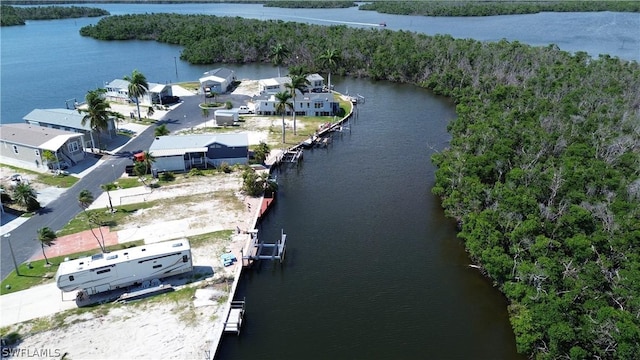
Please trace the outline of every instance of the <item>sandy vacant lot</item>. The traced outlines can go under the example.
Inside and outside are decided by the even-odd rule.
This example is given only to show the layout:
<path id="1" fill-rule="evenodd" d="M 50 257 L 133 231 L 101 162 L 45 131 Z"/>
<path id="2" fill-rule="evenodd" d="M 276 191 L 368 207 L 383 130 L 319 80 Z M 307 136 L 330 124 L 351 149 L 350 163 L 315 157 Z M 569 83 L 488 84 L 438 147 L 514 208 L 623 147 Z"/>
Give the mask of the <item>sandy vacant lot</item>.
<path id="1" fill-rule="evenodd" d="M 124 304 L 102 305 L 92 309 L 72 310 L 49 317 L 10 326 L 12 331 L 16 331 L 24 337 L 19 348 L 60 350 L 61 354 L 67 353 L 70 359 L 203 359 L 222 328 L 226 313 L 226 301 L 240 262 L 225 268 L 218 257 L 223 253 L 231 251 L 240 259 L 240 250 L 248 240 L 248 235 L 236 232 L 237 228 L 247 229 L 253 225 L 254 210 L 258 208 L 259 199 L 247 197 L 240 192 L 241 178 L 240 173 L 233 173 L 202 177 L 179 178 L 176 184 L 161 187 L 151 192 L 147 189 L 139 189 L 144 195 L 143 201 L 154 201 L 157 205 L 134 214 L 128 223 L 121 226 L 123 234 L 137 234 L 133 240 L 143 238 L 147 242 L 159 238 L 166 239 L 214 232 L 220 230 L 233 230 L 233 235 L 229 238 L 206 241 L 192 250 L 194 266 L 204 270 L 208 278 L 179 287 L 182 291 L 141 301 Z M 96 200 L 92 208 L 106 208 L 107 199 L 103 195 Z M 112 191 L 112 200 L 119 197 L 118 191 Z"/>

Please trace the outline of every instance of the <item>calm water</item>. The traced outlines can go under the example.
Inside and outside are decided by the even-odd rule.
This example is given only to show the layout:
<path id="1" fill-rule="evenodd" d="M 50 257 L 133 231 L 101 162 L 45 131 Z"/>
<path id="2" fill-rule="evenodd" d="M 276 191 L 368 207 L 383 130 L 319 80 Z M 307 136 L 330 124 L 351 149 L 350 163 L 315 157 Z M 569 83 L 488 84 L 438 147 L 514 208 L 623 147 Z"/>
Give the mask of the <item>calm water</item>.
<path id="1" fill-rule="evenodd" d="M 272 242 L 284 227 L 289 237 L 287 260 L 282 268 L 267 264 L 247 273 L 239 289 L 239 297 L 247 297 L 248 319 L 241 338 L 225 337 L 219 353 L 221 359 L 431 358 L 444 359 L 517 359 L 504 299 L 476 272 L 467 267 L 468 261 L 450 220 L 444 218 L 438 201 L 430 193 L 434 170 L 428 159 L 433 149 L 442 149 L 448 140 L 446 125 L 455 115 L 451 103 L 413 86 L 334 78 L 337 91 L 363 94 L 368 101 L 360 108 L 358 119 L 326 149 L 307 152 L 301 166 L 278 174 L 281 191 L 275 207 L 261 228 L 262 237 Z M 97 22 L 97 18 L 30 22 L 26 26 L 1 29 L 1 122 L 18 122 L 34 108 L 65 107 L 65 100 L 82 100 L 85 93 L 138 68 L 152 82 L 194 81 L 213 66 L 193 66 L 179 60 L 181 48 L 152 42 L 104 42 L 78 36 L 80 27 Z M 639 61 L 639 14 L 545 14 L 483 18 L 430 18 L 384 15 L 352 9 L 330 10 L 288 10 L 264 8 L 258 5 L 198 4 L 163 5 L 97 4 L 114 14 L 157 12 L 195 13 L 299 21 L 329 25 L 339 23 L 370 28 L 385 20 L 389 29 L 405 29 L 429 34 L 444 33 L 481 40 L 514 39 L 534 45 L 556 44 L 568 51 L 584 50 L 593 55 L 604 53 Z M 233 66 L 241 79 L 275 76 L 277 69 L 269 65 Z"/>
<path id="2" fill-rule="evenodd" d="M 247 272 L 236 297 L 247 299 L 247 321 L 241 337 L 226 336 L 218 355 L 220 359 L 298 359 L 516 359 L 514 336 L 509 326 L 504 299 L 476 272 L 466 267 L 468 260 L 454 233 L 454 224 L 443 217 L 438 201 L 430 193 L 434 170 L 429 161 L 430 147 L 441 147 L 448 137 L 445 131 L 446 123 L 455 116 L 450 102 L 411 86 L 336 78 L 336 87 L 365 95 L 367 104 L 360 106 L 358 119 L 351 126 L 351 130 L 338 135 L 330 147 L 306 152 L 302 166 L 277 174 L 281 190 L 278 194 L 277 204 L 261 228 L 262 236 L 269 241 L 277 239 L 282 228 L 288 234 L 289 253 L 283 268 L 264 262 L 259 270 Z"/>
<path id="3" fill-rule="evenodd" d="M 87 92 L 137 69 L 144 73 L 149 81 L 160 83 L 191 80 L 195 80 L 215 66 L 194 66 L 179 60 L 181 47 L 141 41 L 105 42 L 79 36 L 79 29 L 84 26 L 97 23 L 98 18 L 45 21 L 29 21 L 26 26 L 4 27 L 0 32 L 1 49 L 0 54 L 0 122 L 5 123 L 23 122 L 22 117 L 35 108 L 65 107 L 65 100 L 74 99 L 82 100 Z M 455 18 L 400 16 L 351 9 L 286 9 L 268 8 L 252 4 L 178 4 L 156 5 L 128 4 L 87 4 L 108 10 L 114 15 L 141 13 L 176 13 L 191 14 L 198 13 L 221 16 L 238 16 L 260 19 L 278 19 L 326 25 L 342 24 L 361 27 L 377 28 L 381 21 L 386 22 L 390 30 L 402 29 L 429 34 L 450 34 L 455 37 L 491 41 L 502 39 L 517 40 L 528 44 L 545 46 L 552 43 L 567 51 L 585 51 L 592 55 L 607 54 L 625 59 L 640 61 L 640 14 L 603 12 L 597 13 L 545 13 L 530 15 Z M 238 69 L 239 78 L 255 76 L 254 70 Z"/>

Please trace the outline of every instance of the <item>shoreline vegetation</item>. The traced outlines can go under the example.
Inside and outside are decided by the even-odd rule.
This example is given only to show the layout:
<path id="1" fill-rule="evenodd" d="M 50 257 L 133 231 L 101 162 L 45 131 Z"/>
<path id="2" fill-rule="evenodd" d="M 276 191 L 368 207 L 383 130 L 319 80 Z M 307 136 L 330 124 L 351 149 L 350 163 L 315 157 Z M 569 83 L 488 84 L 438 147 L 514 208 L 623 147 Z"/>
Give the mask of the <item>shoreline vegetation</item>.
<path id="1" fill-rule="evenodd" d="M 441 198 L 445 213 L 459 222 L 459 234 L 474 265 L 480 269 L 509 300 L 508 310 L 519 353 L 540 359 L 569 358 L 633 358 L 640 350 L 640 210 L 640 64 L 604 55 L 593 59 L 584 52 L 571 54 L 551 45 L 539 48 L 505 40 L 491 43 L 442 35 L 430 36 L 404 31 L 326 26 L 197 15 L 119 15 L 100 20 L 97 25 L 81 28 L 81 34 L 103 40 L 141 39 L 183 45 L 182 59 L 195 64 L 216 63 L 269 62 L 269 48 L 280 42 L 292 52 L 280 65 L 324 72 L 330 70 L 317 60 L 327 48 L 339 49 L 340 59 L 331 71 L 335 74 L 414 84 L 455 100 L 458 117 L 447 126 L 452 138 L 449 147 L 431 156 L 438 169 L 432 191 Z"/>
<path id="2" fill-rule="evenodd" d="M 472 261 L 509 300 L 509 314 L 519 352 L 538 359 L 567 358 L 628 359 L 640 351 L 640 190 L 640 64 L 605 55 L 593 59 L 584 52 L 570 54 L 553 45 L 535 48 L 516 41 L 483 42 L 444 35 L 430 36 L 403 31 L 311 25 L 280 21 L 267 21 L 199 15 L 149 14 L 110 16 L 80 30 L 81 34 L 103 40 L 151 40 L 184 46 L 181 58 L 195 64 L 271 62 L 267 55 L 275 44 L 285 44 L 293 55 L 283 60 L 281 67 L 301 66 L 311 71 L 413 84 L 454 99 L 458 117 L 447 126 L 452 138 L 448 148 L 436 152 L 431 158 L 438 169 L 432 191 L 441 198 L 445 213 L 459 222 L 459 235 Z M 328 48 L 337 49 L 341 59 L 330 70 L 318 60 Z"/>
<path id="3" fill-rule="evenodd" d="M 97 8 L 81 7 L 73 6 L 67 7 L 53 6 L 31 7 L 16 7 L 3 4 L 1 8 L 0 26 L 4 26 L 25 25 L 25 20 L 45 20 L 90 17 L 97 17 L 111 15 L 108 11 Z"/>

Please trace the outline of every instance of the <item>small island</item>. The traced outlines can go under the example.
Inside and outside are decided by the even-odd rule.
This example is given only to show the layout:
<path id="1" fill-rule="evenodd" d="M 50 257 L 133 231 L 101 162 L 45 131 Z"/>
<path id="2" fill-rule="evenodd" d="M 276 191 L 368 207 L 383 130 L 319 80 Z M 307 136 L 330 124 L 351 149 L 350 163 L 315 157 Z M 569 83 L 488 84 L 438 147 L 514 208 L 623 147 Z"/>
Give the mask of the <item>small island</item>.
<path id="1" fill-rule="evenodd" d="M 74 6 L 68 7 L 53 6 L 39 7 L 15 7 L 2 4 L 1 9 L 2 15 L 0 18 L 0 26 L 6 26 L 25 25 L 25 20 L 45 20 L 90 17 L 97 17 L 109 15 L 111 14 L 107 11 L 99 8 L 79 7 Z"/>

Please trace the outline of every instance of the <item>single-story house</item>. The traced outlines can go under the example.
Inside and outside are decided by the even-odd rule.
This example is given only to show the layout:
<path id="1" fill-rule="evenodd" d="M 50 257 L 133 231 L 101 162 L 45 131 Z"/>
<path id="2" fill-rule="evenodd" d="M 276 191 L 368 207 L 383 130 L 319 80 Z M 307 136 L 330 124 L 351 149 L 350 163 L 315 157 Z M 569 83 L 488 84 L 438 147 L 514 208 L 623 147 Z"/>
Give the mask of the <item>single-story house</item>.
<path id="1" fill-rule="evenodd" d="M 5 161 L 15 166 L 40 170 L 48 168 L 48 162 L 44 156 L 44 151 L 51 151 L 56 159 L 51 163 L 66 162 L 70 167 L 85 158 L 85 152 L 83 146 L 85 136 L 81 133 L 73 132 L 34 125 L 21 123 L 19 124 L 4 124 L 0 126 L 0 154 Z"/>
<path id="2" fill-rule="evenodd" d="M 122 79 L 117 79 L 105 84 L 106 93 L 105 98 L 109 101 L 128 103 L 135 103 L 135 98 L 130 97 L 128 89 L 130 82 Z M 173 97 L 172 86 L 170 85 L 147 82 L 149 87 L 146 94 L 139 99 L 140 105 L 151 106 L 154 104 L 162 104 L 162 98 Z"/>
<path id="3" fill-rule="evenodd" d="M 230 126 L 234 125 L 234 123 L 239 121 L 239 113 L 238 109 L 219 109 L 214 112 L 214 119 L 217 126 Z"/>
<path id="4" fill-rule="evenodd" d="M 225 93 L 232 87 L 234 81 L 236 81 L 236 76 L 235 71 L 225 68 L 218 68 L 205 72 L 203 77 L 199 79 L 200 85 L 202 90 L 204 94 L 208 95 L 212 93 L 216 94 L 220 94 Z"/>
<path id="5" fill-rule="evenodd" d="M 339 102 L 335 100 L 332 93 L 301 93 L 297 90 L 294 107 L 297 116 L 333 116 L 340 110 Z M 277 115 L 276 109 L 278 102 L 274 94 L 266 94 L 254 97 L 255 111 L 256 115 L 261 115 L 270 116 Z M 291 110 L 287 108 L 287 115 L 291 115 Z M 293 98 L 289 101 L 293 104 Z"/>
<path id="6" fill-rule="evenodd" d="M 83 126 L 82 120 L 87 114 L 78 110 L 60 109 L 35 109 L 28 114 L 23 119 L 28 124 L 74 132 L 83 134 L 85 142 L 83 145 L 84 148 L 94 148 L 98 149 L 100 144 L 114 138 L 117 134 L 115 119 L 111 118 L 107 124 L 107 129 L 99 132 L 92 129 L 89 120 Z"/>
<path id="7" fill-rule="evenodd" d="M 247 164 L 249 157 L 249 148 L 248 135 L 244 133 L 226 133 L 224 134 L 196 135 L 173 135 L 157 137 L 149 148 L 149 153 L 154 157 L 153 170 L 157 172 L 171 171 L 176 172 L 186 172 L 193 168 L 200 168 L 217 167 L 224 162 L 230 165 L 241 164 Z"/>

